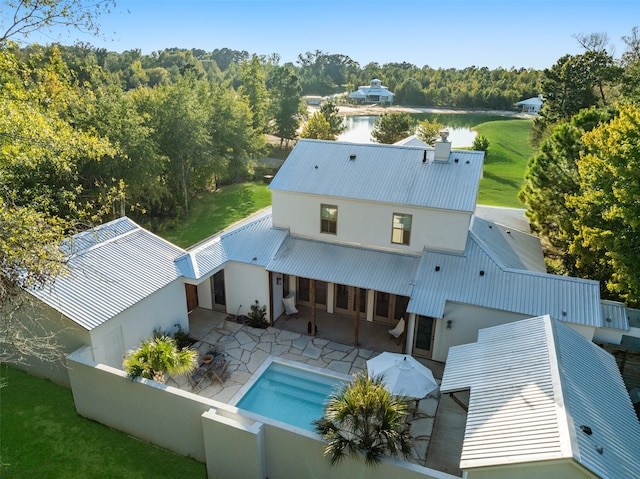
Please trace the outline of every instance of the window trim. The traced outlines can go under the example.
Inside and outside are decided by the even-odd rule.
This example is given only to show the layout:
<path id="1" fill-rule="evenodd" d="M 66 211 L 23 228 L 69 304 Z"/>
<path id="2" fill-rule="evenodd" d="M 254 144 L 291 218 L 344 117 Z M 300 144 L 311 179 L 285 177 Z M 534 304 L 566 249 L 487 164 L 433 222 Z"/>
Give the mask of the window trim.
<path id="1" fill-rule="evenodd" d="M 320 204 L 320 233 L 337 235 L 338 205 L 324 204 Z M 323 214 L 326 208 L 327 210 L 330 208 L 335 209 L 335 218 L 333 219 L 329 217 L 324 217 Z M 333 229 L 332 231 L 331 225 L 333 225 Z"/>
<path id="2" fill-rule="evenodd" d="M 394 212 L 392 215 L 392 219 L 391 242 L 393 244 L 410 246 L 411 234 L 413 224 L 413 215 L 406 213 L 398 213 Z M 399 223 L 404 227 L 400 228 L 396 228 L 396 217 L 409 218 L 409 228 L 405 230 L 403 221 Z M 395 234 L 398 230 L 402 237 L 402 242 L 394 241 Z"/>

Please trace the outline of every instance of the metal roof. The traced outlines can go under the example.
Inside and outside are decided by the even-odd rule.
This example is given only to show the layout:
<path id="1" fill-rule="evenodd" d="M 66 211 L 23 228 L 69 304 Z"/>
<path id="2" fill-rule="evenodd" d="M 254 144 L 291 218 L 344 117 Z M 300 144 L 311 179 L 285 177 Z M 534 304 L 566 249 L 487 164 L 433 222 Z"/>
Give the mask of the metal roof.
<path id="1" fill-rule="evenodd" d="M 481 218 L 474 215 L 470 229 L 475 235 L 476 239 L 486 247 L 504 267 L 542 272 L 547 272 L 541 245 L 539 238 Z"/>
<path id="2" fill-rule="evenodd" d="M 602 478 L 640 478 L 636 457 L 640 444 L 640 427 L 614 358 L 609 354 L 568 327 L 546 315 L 481 330 L 475 343 L 450 348 L 441 386 L 444 393 L 470 389 L 470 400 L 460 465 L 461 469 L 572 458 Z"/>
<path id="3" fill-rule="evenodd" d="M 209 275 L 219 269 L 229 260 L 258 265 L 264 267 L 269 263 L 288 234 L 287 230 L 272 227 L 270 209 L 261 212 L 254 221 L 244 222 L 229 230 L 205 241 L 192 248 L 183 257 L 176 260 L 176 265 L 180 270 L 183 276 L 190 279 L 199 279 Z"/>
<path id="4" fill-rule="evenodd" d="M 69 274 L 57 278 L 52 286 L 39 290 L 30 291 L 33 295 L 86 329 L 91 330 L 180 277 L 173 261 L 185 251 L 140 227 L 126 216 L 74 236 L 65 242 L 65 249 L 70 247 L 73 252 L 68 261 Z"/>
<path id="5" fill-rule="evenodd" d="M 434 161 L 434 150 L 394 145 L 368 144 L 302 139 L 296 145 L 270 184 L 270 190 L 303 193 L 376 202 L 470 212 L 474 212 L 479 182 L 482 172 L 484 152 L 452 150 L 448 161 Z M 427 160 L 423 162 L 425 151 Z"/>
<path id="6" fill-rule="evenodd" d="M 607 328 L 623 330 L 624 331 L 628 331 L 630 327 L 627 307 L 623 303 L 607 300 L 602 300 L 601 303 L 603 323 L 603 327 Z"/>
<path id="7" fill-rule="evenodd" d="M 298 238 L 288 237 L 272 261 L 266 267 L 271 271 L 364 288 L 410 297 L 416 268 L 420 260 L 419 256 L 389 252 Z"/>
<path id="8" fill-rule="evenodd" d="M 408 312 L 439 318 L 443 316 L 446 302 L 451 301 L 534 316 L 549 314 L 553 317 L 567 322 L 596 327 L 602 327 L 599 286 L 599 282 L 569 277 L 509 268 L 500 263 L 497 255 L 470 230 L 464 254 L 458 255 L 429 251 L 424 252 L 418 270 L 413 294 L 408 306 Z"/>

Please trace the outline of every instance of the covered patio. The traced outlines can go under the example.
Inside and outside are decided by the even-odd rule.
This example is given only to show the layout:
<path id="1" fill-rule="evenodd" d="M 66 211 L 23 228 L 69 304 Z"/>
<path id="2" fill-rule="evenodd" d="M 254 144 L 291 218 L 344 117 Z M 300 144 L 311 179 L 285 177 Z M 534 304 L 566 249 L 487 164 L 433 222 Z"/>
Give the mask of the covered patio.
<path id="1" fill-rule="evenodd" d="M 206 349 L 208 344 L 216 345 L 224 354 L 228 363 L 223 382 L 210 381 L 194 392 L 186 376 L 170 377 L 166 384 L 206 397 L 228 403 L 269 356 L 276 356 L 345 374 L 353 375 L 366 370 L 366 361 L 384 350 L 400 352 L 402 347 L 389 337 L 388 325 L 373 323 L 361 325 L 360 347 L 353 346 L 353 318 L 334 314 L 319 313 L 316 318 L 318 333 L 316 337 L 307 334 L 307 318 L 304 306 L 297 317 L 278 319 L 274 327 L 263 329 L 252 328 L 227 319 L 228 314 L 196 307 L 189 315 L 190 337 L 202 341 L 201 346 Z M 449 402 L 447 397 L 441 399 L 431 398 L 419 400 L 415 411 L 410 418 L 411 430 L 414 437 L 414 448 L 412 462 L 434 468 L 451 474 L 462 475 L 458 467 L 465 420 L 465 411 L 446 408 L 446 415 L 439 416 L 440 401 Z M 433 361 L 416 358 L 431 369 L 438 381 L 442 376 L 444 365 Z M 445 444 L 446 454 L 438 454 L 438 458 L 426 456 L 433 442 Z M 434 421 L 440 425 L 435 436 Z"/>

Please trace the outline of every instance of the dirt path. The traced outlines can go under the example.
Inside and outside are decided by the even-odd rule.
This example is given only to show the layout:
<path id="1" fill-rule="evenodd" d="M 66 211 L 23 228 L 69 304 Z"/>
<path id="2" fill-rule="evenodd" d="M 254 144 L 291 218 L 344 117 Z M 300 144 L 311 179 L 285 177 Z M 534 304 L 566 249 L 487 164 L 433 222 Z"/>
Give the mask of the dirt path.
<path id="1" fill-rule="evenodd" d="M 339 116 L 380 115 L 384 113 L 399 112 L 404 112 L 412 114 L 427 113 L 460 114 L 483 114 L 516 118 L 530 119 L 535 117 L 535 115 L 520 112 L 497 110 L 483 110 L 481 109 L 473 110 L 438 108 L 418 107 L 393 106 L 362 105 L 360 106 L 354 105 L 339 105 Z M 315 112 L 319 110 L 319 106 L 311 105 L 307 107 L 310 115 Z"/>

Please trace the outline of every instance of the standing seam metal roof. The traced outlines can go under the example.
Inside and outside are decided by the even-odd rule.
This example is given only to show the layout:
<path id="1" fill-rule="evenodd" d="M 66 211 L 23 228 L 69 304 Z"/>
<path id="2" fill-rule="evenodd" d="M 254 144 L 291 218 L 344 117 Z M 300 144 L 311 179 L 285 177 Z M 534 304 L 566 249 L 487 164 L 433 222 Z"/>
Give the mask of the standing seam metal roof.
<path id="1" fill-rule="evenodd" d="M 482 173 L 484 152 L 452 150 L 449 162 L 434 161 L 434 150 L 395 145 L 365 144 L 303 139 L 298 142 L 270 184 L 270 190 L 303 193 L 376 202 L 471 212 L 475 209 L 479 180 Z M 422 162 L 426 151 L 427 161 Z"/>
<path id="2" fill-rule="evenodd" d="M 640 446 L 640 427 L 613 357 L 568 327 L 548 315 L 480 330 L 477 343 L 450 348 L 440 390 L 444 393 L 470 389 L 470 400 L 460 466 L 464 469 L 494 465 L 572 458 L 602 478 L 640 478 L 635 455 Z M 589 426 L 591 434 L 586 434 L 579 426 Z"/>
<path id="3" fill-rule="evenodd" d="M 595 327 L 602 327 L 599 286 L 599 282 L 544 273 L 507 268 L 498 262 L 494 254 L 470 231 L 464 255 L 456 255 L 429 251 L 425 251 L 420 264 L 412 297 L 408 306 L 408 312 L 439 318 L 443 317 L 446 301 L 458 302 L 534 316 L 548 314 L 563 321 Z"/>
<path id="4" fill-rule="evenodd" d="M 88 330 L 95 328 L 180 277 L 173 261 L 185 251 L 147 231 L 126 217 L 118 219 L 77 235 L 65 241 L 64 249 L 74 252 L 68 262 L 69 274 L 57 278 L 54 284 L 43 289 L 30 291 L 34 296 Z"/>
<path id="5" fill-rule="evenodd" d="M 352 246 L 335 244 L 292 237 L 288 237 L 274 258 L 267 266 L 268 270 L 280 273 L 306 277 L 314 279 L 406 296 L 410 296 L 413 286 L 413 280 L 420 257 L 412 255 L 375 250 Z"/>

